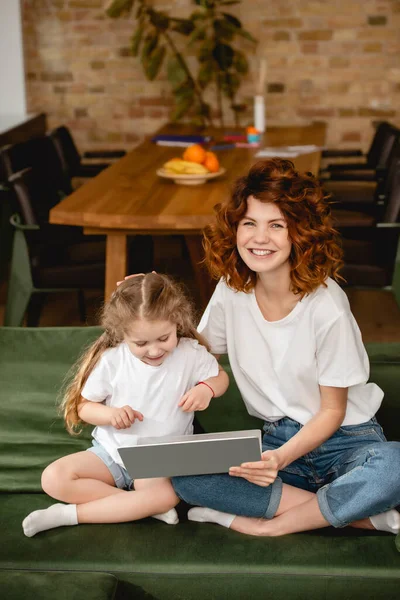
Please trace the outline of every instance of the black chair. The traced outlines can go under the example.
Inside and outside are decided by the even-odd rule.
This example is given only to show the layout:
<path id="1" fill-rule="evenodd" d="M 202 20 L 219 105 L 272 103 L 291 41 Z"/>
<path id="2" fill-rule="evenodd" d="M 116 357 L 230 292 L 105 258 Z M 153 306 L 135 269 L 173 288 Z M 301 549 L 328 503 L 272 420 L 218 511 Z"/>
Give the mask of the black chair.
<path id="1" fill-rule="evenodd" d="M 42 176 L 32 169 L 28 168 L 10 177 L 8 183 L 14 195 L 15 201 L 24 224 L 40 226 L 40 233 L 39 238 L 41 243 L 45 242 L 47 254 L 52 254 L 54 260 L 59 260 L 67 255 L 70 261 L 77 263 L 105 263 L 105 245 L 104 236 L 84 236 L 80 227 L 54 224 L 49 223 L 49 210 L 59 202 L 57 191 L 47 186 L 43 186 Z"/>
<path id="2" fill-rule="evenodd" d="M 343 275 L 346 280 L 346 286 L 370 288 L 383 288 L 392 290 L 400 307 L 400 169 L 400 155 L 398 155 L 396 163 L 392 166 L 390 188 L 387 203 L 380 217 L 363 213 L 353 213 L 349 210 L 345 216 L 343 212 L 332 210 L 336 226 L 342 235 L 345 265 L 343 271 Z"/>
<path id="3" fill-rule="evenodd" d="M 365 155 L 360 149 L 350 150 L 331 150 L 327 149 L 322 151 L 322 159 L 331 158 L 339 158 L 358 157 L 363 158 L 363 160 L 355 163 L 349 163 L 329 164 L 325 169 L 330 171 L 339 170 L 363 170 L 367 169 L 374 170 L 379 163 L 382 150 L 389 132 L 392 126 L 387 122 L 381 122 L 377 124 L 376 130 L 367 153 Z"/>
<path id="4" fill-rule="evenodd" d="M 385 207 L 389 200 L 391 187 L 396 173 L 398 161 L 400 154 L 400 132 L 398 132 L 391 149 L 387 162 L 387 168 L 384 176 L 380 181 L 376 182 L 346 181 L 348 182 L 330 181 L 322 181 L 323 185 L 326 192 L 330 194 L 333 202 L 333 208 L 342 210 L 362 212 L 372 215 L 378 220 L 382 219 Z"/>
<path id="5" fill-rule="evenodd" d="M 42 180 L 42 187 L 48 187 L 52 190 L 56 190 L 58 195 L 59 200 L 73 191 L 70 179 L 65 174 L 58 153 L 57 153 L 51 140 L 48 136 L 40 136 L 23 142 L 4 146 L 0 149 L 0 169 L 3 173 L 5 178 L 7 179 L 16 173 L 28 168 L 32 168 Z"/>
<path id="6" fill-rule="evenodd" d="M 86 152 L 81 156 L 76 146 L 70 131 L 66 126 L 61 126 L 52 130 L 49 134 L 49 136 L 53 143 L 59 157 L 65 177 L 69 178 L 78 177 L 88 178 L 93 177 L 112 164 L 111 162 L 95 163 L 84 163 L 81 158 L 88 159 L 111 159 L 120 158 L 126 154 L 125 150 L 99 151 L 92 151 Z"/>
<path id="7" fill-rule="evenodd" d="M 90 248 L 90 244 L 66 242 L 67 236 L 63 236 L 63 226 L 51 225 L 44 221 L 40 222 L 31 197 L 36 193 L 34 173 L 30 168 L 12 176 L 9 180 L 19 211 L 19 217 L 13 216 L 11 222 L 15 229 L 6 310 L 4 324 L 10 326 L 21 326 L 25 312 L 29 315 L 27 321 L 29 326 L 36 326 L 39 322 L 40 314 L 48 293 L 77 290 L 81 319 L 85 321 L 84 289 L 97 289 L 101 294 L 104 287 L 105 272 L 104 251 L 102 261 L 98 260 L 99 250 L 94 243 L 94 248 Z"/>

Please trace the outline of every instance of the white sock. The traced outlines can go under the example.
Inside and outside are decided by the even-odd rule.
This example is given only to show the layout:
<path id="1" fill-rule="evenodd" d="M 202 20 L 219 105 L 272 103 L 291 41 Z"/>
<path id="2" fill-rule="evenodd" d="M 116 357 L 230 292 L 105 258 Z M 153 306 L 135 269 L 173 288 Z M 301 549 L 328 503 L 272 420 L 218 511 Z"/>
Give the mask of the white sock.
<path id="1" fill-rule="evenodd" d="M 400 532 L 400 514 L 396 509 L 392 509 L 388 511 L 374 516 L 369 517 L 375 529 L 392 533 L 397 534 Z"/>
<path id="2" fill-rule="evenodd" d="M 167 512 L 153 515 L 152 514 L 152 518 L 154 518 L 164 522 L 171 525 L 175 525 L 179 523 L 179 520 L 177 512 L 174 507 L 168 511 Z"/>
<path id="3" fill-rule="evenodd" d="M 62 526 L 69 526 L 78 524 L 76 504 L 63 504 L 59 503 L 53 505 L 46 509 L 42 510 L 38 510 L 31 513 L 25 518 L 22 524 L 24 533 L 27 537 L 32 537 L 38 532 Z"/>
<path id="4" fill-rule="evenodd" d="M 235 515 L 230 514 L 218 511 L 210 508 L 200 507 L 196 507 L 188 510 L 188 518 L 190 521 L 205 522 L 209 522 L 218 524 L 223 526 L 229 528 L 235 518 Z"/>

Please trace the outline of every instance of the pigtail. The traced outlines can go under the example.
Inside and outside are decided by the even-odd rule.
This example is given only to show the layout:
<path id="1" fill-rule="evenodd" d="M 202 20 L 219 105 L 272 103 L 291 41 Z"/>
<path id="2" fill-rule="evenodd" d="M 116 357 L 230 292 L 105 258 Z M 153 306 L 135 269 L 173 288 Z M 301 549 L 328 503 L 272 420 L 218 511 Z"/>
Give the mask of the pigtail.
<path id="1" fill-rule="evenodd" d="M 107 332 L 104 332 L 86 351 L 78 360 L 67 377 L 69 381 L 65 387 L 62 401 L 60 405 L 60 413 L 63 415 L 67 431 L 73 435 L 79 434 L 82 430 L 83 423 L 78 414 L 78 407 L 82 400 L 81 393 L 86 382 L 90 374 L 94 369 L 105 350 L 114 346 L 115 344 Z"/>

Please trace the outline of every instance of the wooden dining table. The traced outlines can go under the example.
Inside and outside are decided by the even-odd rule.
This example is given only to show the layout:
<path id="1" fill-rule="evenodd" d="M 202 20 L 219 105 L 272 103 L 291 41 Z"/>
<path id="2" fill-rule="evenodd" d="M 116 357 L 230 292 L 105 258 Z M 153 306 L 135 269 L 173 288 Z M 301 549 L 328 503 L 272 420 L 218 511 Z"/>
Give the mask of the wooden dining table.
<path id="1" fill-rule="evenodd" d="M 201 231 L 211 221 L 214 206 L 228 197 L 234 180 L 247 172 L 250 166 L 259 159 L 255 155 L 260 148 L 229 148 L 218 151 L 220 165 L 226 169 L 224 174 L 201 185 L 195 186 L 179 185 L 170 180 L 160 178 L 155 172 L 170 158 L 182 155 L 183 148 L 157 145 L 149 138 L 95 177 L 88 181 L 50 210 L 50 223 L 82 226 L 85 234 L 92 235 L 105 234 L 106 240 L 105 299 L 109 298 L 116 285 L 127 273 L 127 237 L 134 235 L 184 235 L 203 305 L 208 301 L 212 285 L 204 269 L 200 264 L 202 257 Z M 325 139 L 325 122 L 316 122 L 305 126 L 269 127 L 263 137 L 261 146 L 304 145 L 312 144 L 323 146 Z M 321 152 L 317 151 L 291 158 L 297 169 L 317 174 L 320 166 Z M 156 134 L 192 135 L 193 131 L 189 126 L 172 124 L 162 127 Z M 213 136 L 214 143 L 220 143 L 227 130 L 212 128 L 200 133 Z"/>

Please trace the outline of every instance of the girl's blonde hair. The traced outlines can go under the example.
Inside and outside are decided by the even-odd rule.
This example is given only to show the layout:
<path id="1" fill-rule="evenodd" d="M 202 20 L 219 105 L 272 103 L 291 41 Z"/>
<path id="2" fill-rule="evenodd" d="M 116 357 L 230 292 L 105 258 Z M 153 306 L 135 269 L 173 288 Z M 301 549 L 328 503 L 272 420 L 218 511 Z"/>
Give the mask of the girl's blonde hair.
<path id="1" fill-rule="evenodd" d="M 196 330 L 194 309 L 182 286 L 167 276 L 154 273 L 139 275 L 126 280 L 119 285 L 102 309 L 101 322 L 104 332 L 84 353 L 72 369 L 72 378 L 67 385 L 60 408 L 64 418 L 67 430 L 72 434 L 80 433 L 83 423 L 78 414 L 78 406 L 82 402 L 81 393 L 88 378 L 105 350 L 115 347 L 123 341 L 134 320 L 143 319 L 150 321 L 168 321 L 177 325 L 177 332 L 178 338 L 185 337 L 195 339 L 209 350 L 207 342 Z"/>

